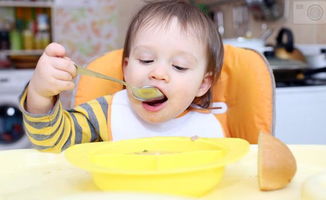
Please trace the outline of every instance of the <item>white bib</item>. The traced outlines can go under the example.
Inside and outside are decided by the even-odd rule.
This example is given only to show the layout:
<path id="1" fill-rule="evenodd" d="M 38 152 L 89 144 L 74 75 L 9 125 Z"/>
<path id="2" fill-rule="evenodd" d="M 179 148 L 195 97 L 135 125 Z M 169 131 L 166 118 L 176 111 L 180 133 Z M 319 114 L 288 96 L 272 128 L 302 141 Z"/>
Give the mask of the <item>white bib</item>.
<path id="1" fill-rule="evenodd" d="M 183 136 L 190 137 L 195 136 L 211 138 L 224 137 L 222 126 L 214 115 L 210 113 L 202 113 L 191 111 L 181 117 L 169 120 L 169 121 L 157 124 L 151 124 L 144 121 L 140 118 L 137 115 L 131 108 L 128 98 L 126 90 L 122 90 L 114 94 L 111 107 L 111 128 L 112 140 L 115 141 L 127 139 L 131 139 L 148 137 L 161 136 Z"/>

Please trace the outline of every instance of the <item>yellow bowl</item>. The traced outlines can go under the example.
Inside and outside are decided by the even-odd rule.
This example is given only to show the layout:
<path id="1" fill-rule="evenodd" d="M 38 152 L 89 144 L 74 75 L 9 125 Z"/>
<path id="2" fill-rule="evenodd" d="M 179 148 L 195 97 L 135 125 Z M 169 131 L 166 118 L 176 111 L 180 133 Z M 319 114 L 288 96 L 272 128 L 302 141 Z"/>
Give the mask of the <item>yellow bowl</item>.
<path id="1" fill-rule="evenodd" d="M 215 188 L 220 181 L 223 175 L 225 165 L 239 159 L 247 153 L 249 148 L 249 143 L 244 140 L 236 138 L 200 138 L 196 140 L 192 140 L 187 137 L 154 137 L 150 138 L 135 139 L 112 142 L 107 142 L 89 143 L 72 146 L 65 151 L 66 158 L 73 164 L 88 171 L 92 174 L 95 184 L 101 189 L 107 191 L 128 191 L 145 192 L 167 194 L 189 196 L 201 196 Z"/>

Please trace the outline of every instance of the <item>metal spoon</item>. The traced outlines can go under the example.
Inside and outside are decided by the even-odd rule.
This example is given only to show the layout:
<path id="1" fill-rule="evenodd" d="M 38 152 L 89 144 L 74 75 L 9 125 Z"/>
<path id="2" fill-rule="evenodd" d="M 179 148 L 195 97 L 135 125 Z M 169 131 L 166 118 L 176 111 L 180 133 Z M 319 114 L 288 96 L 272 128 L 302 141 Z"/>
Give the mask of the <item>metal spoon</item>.
<path id="1" fill-rule="evenodd" d="M 145 86 L 141 88 L 135 87 L 128 84 L 124 81 L 105 75 L 88 69 L 75 65 L 78 74 L 83 75 L 95 77 L 99 78 L 116 82 L 126 86 L 128 88 L 130 88 L 135 99 L 142 101 L 150 101 L 159 100 L 164 98 L 164 94 L 157 88 L 152 86 Z"/>

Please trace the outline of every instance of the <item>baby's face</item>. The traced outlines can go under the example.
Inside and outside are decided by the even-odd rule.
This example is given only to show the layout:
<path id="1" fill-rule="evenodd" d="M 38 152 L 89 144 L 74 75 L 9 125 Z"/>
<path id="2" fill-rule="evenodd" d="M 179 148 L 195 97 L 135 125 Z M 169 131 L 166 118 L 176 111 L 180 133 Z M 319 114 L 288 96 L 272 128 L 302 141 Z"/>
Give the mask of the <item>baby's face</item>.
<path id="1" fill-rule="evenodd" d="M 130 54 L 129 58 L 125 60 L 124 71 L 125 80 L 132 85 L 140 87 L 147 85 L 156 86 L 162 91 L 167 98 L 163 101 L 157 102 L 141 102 L 134 99 L 131 94 L 131 91 L 128 91 L 129 99 L 131 103 L 133 110 L 144 120 L 151 123 L 157 123 L 166 121 L 176 117 L 185 111 L 196 97 L 204 95 L 211 85 L 210 78 L 206 72 L 207 59 L 205 46 L 196 36 L 181 30 L 177 20 L 173 19 L 168 26 L 153 26 L 139 30 L 134 40 L 131 45 Z"/>

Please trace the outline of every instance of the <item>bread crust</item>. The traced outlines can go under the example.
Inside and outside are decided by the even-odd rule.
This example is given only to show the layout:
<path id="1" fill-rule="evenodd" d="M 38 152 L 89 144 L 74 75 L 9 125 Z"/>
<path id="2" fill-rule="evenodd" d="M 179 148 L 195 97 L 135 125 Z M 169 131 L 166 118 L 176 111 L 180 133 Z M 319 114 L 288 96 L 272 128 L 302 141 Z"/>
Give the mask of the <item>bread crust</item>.
<path id="1" fill-rule="evenodd" d="M 275 190 L 283 188 L 289 184 L 296 173 L 297 167 L 295 158 L 291 151 L 286 144 L 269 134 L 260 133 L 259 137 L 258 146 L 258 176 L 259 186 L 260 190 L 265 191 Z"/>

